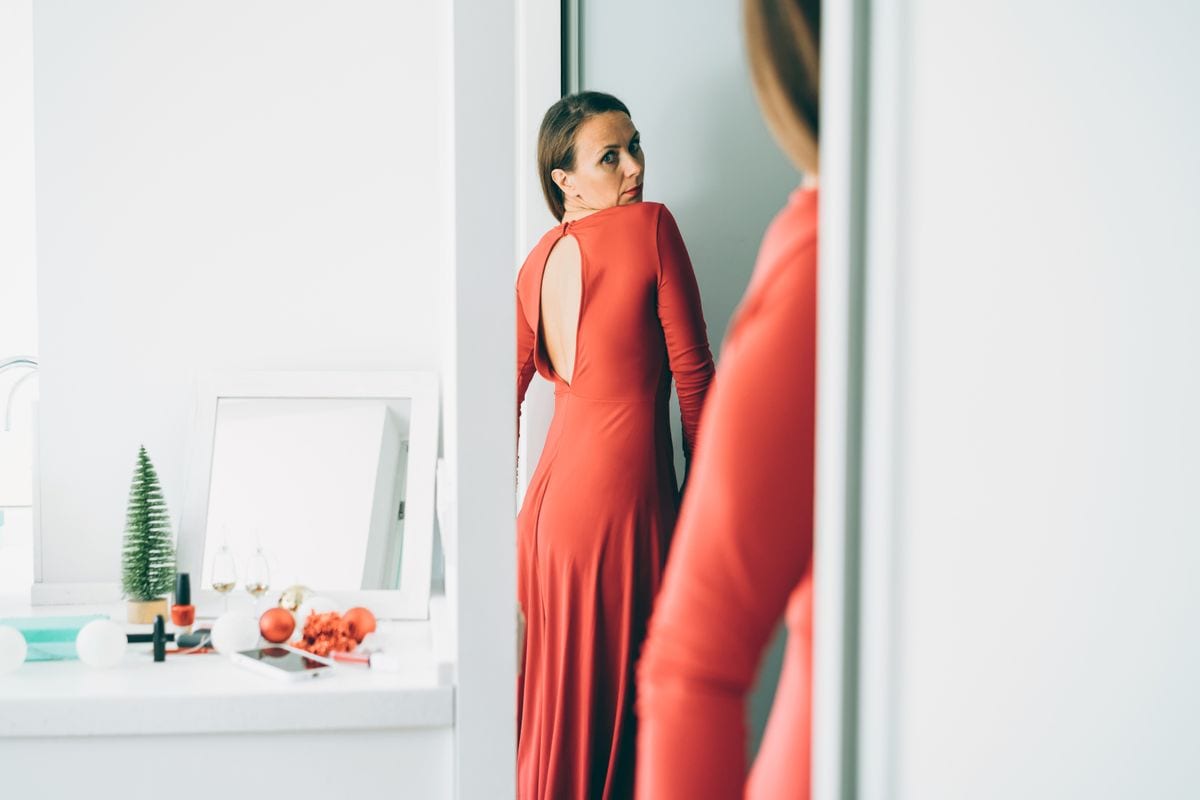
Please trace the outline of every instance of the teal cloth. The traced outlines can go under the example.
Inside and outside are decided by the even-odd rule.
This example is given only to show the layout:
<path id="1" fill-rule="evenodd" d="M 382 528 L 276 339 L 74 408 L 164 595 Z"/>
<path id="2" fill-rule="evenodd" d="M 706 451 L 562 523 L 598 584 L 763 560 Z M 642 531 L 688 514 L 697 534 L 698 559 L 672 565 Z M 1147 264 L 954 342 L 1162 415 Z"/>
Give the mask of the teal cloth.
<path id="1" fill-rule="evenodd" d="M 5 625 L 15 628 L 21 632 L 27 643 L 27 662 L 76 659 L 75 639 L 80 629 L 90 622 L 99 619 L 108 619 L 108 615 L 86 615 L 84 616 L 47 616 L 0 619 L 0 625 Z"/>

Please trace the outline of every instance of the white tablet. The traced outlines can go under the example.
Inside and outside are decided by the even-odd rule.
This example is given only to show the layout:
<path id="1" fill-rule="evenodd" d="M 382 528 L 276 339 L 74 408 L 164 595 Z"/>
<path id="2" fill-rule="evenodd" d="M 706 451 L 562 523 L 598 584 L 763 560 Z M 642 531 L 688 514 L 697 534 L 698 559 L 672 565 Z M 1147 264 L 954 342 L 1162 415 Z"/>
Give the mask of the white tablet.
<path id="1" fill-rule="evenodd" d="M 234 662 L 265 675 L 284 680 L 297 681 L 318 678 L 334 670 L 327 664 L 283 647 L 273 646 L 232 653 L 231 657 Z"/>

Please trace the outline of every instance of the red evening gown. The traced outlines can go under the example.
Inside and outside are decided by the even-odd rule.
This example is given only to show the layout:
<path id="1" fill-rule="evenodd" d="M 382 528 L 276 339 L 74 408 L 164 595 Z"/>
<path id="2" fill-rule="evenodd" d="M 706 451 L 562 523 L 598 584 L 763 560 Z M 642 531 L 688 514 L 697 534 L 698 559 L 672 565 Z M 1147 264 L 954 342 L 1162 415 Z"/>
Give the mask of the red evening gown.
<path id="1" fill-rule="evenodd" d="M 639 673 L 640 719 L 638 797 L 647 800 L 711 800 L 746 797 L 755 800 L 807 800 L 810 774 L 812 572 L 817 305 L 817 190 L 797 190 L 766 234 L 750 286 L 732 324 L 722 354 L 722 368 L 703 416 L 703 445 L 693 469 L 663 587 L 655 609 Z M 746 700 L 765 649 L 781 616 L 787 621 L 789 634 L 785 659 L 762 746 L 747 780 L 746 767 Z"/>
<path id="2" fill-rule="evenodd" d="M 679 504 L 668 412 L 669 388 L 674 375 L 681 411 L 686 453 L 695 446 L 700 411 L 714 371 L 694 273 L 674 218 L 662 204 L 643 202 L 603 210 L 549 230 L 528 256 L 517 279 L 518 409 L 535 370 L 555 385 L 555 411 L 540 460 L 531 478 L 518 519 L 518 595 L 527 622 L 518 698 L 518 799 L 523 800 L 595 800 L 632 797 L 636 746 L 634 667 L 660 580 Z M 574 236 L 580 248 L 582 287 L 574 369 L 570 385 L 555 374 L 542 340 L 540 320 L 542 275 L 551 250 L 563 236 Z"/>

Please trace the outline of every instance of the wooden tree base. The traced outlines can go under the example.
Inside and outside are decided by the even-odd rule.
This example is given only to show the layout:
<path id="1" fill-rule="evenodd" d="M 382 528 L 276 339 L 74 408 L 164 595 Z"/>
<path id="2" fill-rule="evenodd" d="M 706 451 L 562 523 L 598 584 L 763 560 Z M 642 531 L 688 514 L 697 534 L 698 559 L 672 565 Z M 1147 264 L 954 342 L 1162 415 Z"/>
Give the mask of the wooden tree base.
<path id="1" fill-rule="evenodd" d="M 167 599 L 163 598 L 149 601 L 127 601 L 127 622 L 135 624 L 153 624 L 156 616 L 161 615 L 168 619 Z"/>

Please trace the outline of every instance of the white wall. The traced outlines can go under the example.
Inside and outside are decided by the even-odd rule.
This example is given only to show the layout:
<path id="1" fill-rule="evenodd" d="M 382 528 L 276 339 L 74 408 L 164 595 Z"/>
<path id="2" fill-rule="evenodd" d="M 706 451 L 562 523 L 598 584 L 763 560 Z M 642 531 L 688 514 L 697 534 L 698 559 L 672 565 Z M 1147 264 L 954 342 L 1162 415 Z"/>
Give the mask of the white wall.
<path id="1" fill-rule="evenodd" d="M 42 582 L 111 582 L 117 575 L 126 496 L 138 444 L 145 443 L 160 473 L 170 510 L 178 516 L 195 376 L 208 369 L 437 369 L 439 365 L 439 281 L 447 265 L 445 206 L 448 166 L 439 86 L 447 85 L 435 2 L 221 2 L 167 5 L 141 0 L 96 3 L 40 0 L 34 14 L 40 334 L 43 363 L 41 423 Z"/>
<path id="2" fill-rule="evenodd" d="M 799 175 L 771 140 L 755 101 L 745 53 L 740 2 L 723 2 L 606 0 L 602 3 L 582 2 L 582 88 L 613 93 L 629 106 L 646 154 L 645 199 L 665 203 L 677 218 L 697 274 L 710 341 L 719 368 L 720 347 L 731 317 L 746 288 L 764 231 L 799 182 Z M 782 659 L 782 629 L 765 661 L 751 704 L 752 747 L 757 745 L 769 708 Z M 682 480 L 684 466 L 677 403 L 673 394 L 671 414 L 678 476 Z"/>
<path id="3" fill-rule="evenodd" d="M 0 4 L 0 359 L 16 355 L 38 356 L 37 337 L 35 238 L 34 230 L 32 0 L 9 0 Z M 11 432 L 3 432 L 4 406 L 13 387 L 29 374 L 25 369 L 9 371 L 0 376 L 0 503 L 17 503 L 28 507 L 32 497 L 34 401 L 38 390 L 37 377 L 24 380 L 12 397 Z M 0 509 L 0 594 L 27 592 L 33 573 L 33 513 L 30 507 Z"/>
<path id="4" fill-rule="evenodd" d="M 34 226 L 32 0 L 9 0 L 0 5 L 0 357 L 37 354 L 36 308 L 36 280 Z M 0 380 L 0 404 L 14 378 L 22 373 L 9 374 Z"/>
<path id="5" fill-rule="evenodd" d="M 1141 3 L 909 0 L 873 30 L 877 54 L 888 53 L 898 77 L 877 96 L 871 134 L 896 181 L 873 186 L 872 211 L 898 223 L 899 237 L 872 239 L 868 280 L 898 281 L 891 295 L 875 294 L 874 325 L 895 318 L 894 330 L 873 330 L 874 343 L 893 342 L 868 354 L 867 392 L 892 409 L 895 427 L 868 429 L 867 454 L 895 451 L 891 465 L 867 465 L 883 480 L 867 493 L 899 500 L 867 536 L 890 539 L 896 558 L 892 582 L 867 587 L 867 605 L 888 623 L 868 625 L 865 645 L 878 656 L 869 667 L 891 684 L 883 702 L 865 705 L 861 729 L 887 732 L 868 744 L 870 798 L 1106 798 L 1194 796 L 1200 781 L 1197 741 L 1200 595 L 1200 509 L 1195 500 L 1200 482 L 1200 314 L 1200 151 L 1200 58 L 1195 45 L 1200 6 L 1184 2 Z M 886 382 L 892 357 L 898 381 Z"/>

